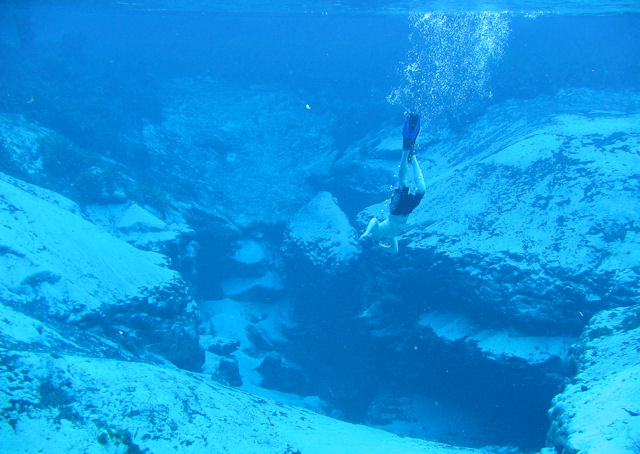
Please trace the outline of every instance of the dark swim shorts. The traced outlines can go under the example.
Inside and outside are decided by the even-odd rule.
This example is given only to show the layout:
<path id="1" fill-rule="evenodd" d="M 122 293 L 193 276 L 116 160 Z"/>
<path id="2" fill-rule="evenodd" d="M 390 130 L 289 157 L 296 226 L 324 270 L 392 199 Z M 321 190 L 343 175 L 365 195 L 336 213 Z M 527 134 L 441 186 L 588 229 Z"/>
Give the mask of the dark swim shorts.
<path id="1" fill-rule="evenodd" d="M 392 196 L 390 204 L 390 214 L 398 216 L 407 216 L 418 206 L 424 195 L 424 193 L 417 193 L 415 194 L 409 193 L 409 187 L 404 187 L 400 188 L 396 188 Z"/>

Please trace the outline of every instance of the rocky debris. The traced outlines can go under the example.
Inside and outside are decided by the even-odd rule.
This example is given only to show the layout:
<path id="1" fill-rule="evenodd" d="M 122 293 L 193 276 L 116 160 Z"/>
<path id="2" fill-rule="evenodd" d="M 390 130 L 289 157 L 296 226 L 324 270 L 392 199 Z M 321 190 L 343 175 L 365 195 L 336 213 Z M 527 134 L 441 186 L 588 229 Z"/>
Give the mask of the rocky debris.
<path id="1" fill-rule="evenodd" d="M 591 319 L 580 340 L 574 347 L 573 357 L 576 364 L 576 374 L 561 394 L 554 398 L 550 412 L 551 426 L 548 436 L 548 443 L 563 454 L 582 453 L 637 453 L 640 446 L 640 305 L 630 306 L 600 312 Z"/>
<path id="2" fill-rule="evenodd" d="M 77 205 L 62 196 L 4 175 L 0 174 L 0 261 L 2 268 L 10 271 L 0 276 L 0 299 L 28 315 L 44 321 L 50 319 L 96 331 L 134 351 L 147 348 L 166 357 L 182 367 L 198 369 L 203 360 L 197 337 L 197 308 L 178 273 L 165 267 L 166 257 L 159 254 L 139 250 L 115 238 L 83 218 Z"/>
<path id="3" fill-rule="evenodd" d="M 205 363 L 202 371 L 218 377 L 221 370 L 228 371 L 231 362 L 237 366 L 239 378 L 237 382 L 246 390 L 260 394 L 260 387 L 265 377 L 257 370 L 267 356 L 273 355 L 288 342 L 283 333 L 286 328 L 291 326 L 288 304 L 284 301 L 241 301 L 230 299 L 201 302 L 200 344 L 206 350 Z"/>
<path id="4" fill-rule="evenodd" d="M 232 339 L 216 338 L 215 341 L 208 346 L 207 351 L 215 354 L 221 356 L 228 356 L 237 350 L 240 346 L 240 342 L 236 339 Z"/>

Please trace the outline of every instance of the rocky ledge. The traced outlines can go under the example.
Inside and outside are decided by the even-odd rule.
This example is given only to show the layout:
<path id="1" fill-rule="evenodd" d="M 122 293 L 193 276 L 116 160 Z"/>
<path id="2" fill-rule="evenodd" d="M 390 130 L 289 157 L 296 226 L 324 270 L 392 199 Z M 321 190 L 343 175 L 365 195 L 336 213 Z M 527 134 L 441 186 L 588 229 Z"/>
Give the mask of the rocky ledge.
<path id="1" fill-rule="evenodd" d="M 0 304 L 0 451 L 16 453 L 102 452 L 125 453 L 213 452 L 231 454 L 263 453 L 284 454 L 339 454 L 400 452 L 404 453 L 481 454 L 481 451 L 398 437 L 390 433 L 334 420 L 311 412 L 282 405 L 215 383 L 208 376 L 184 371 L 167 364 L 144 362 L 110 342 L 80 330 L 47 324 Z"/>
<path id="2" fill-rule="evenodd" d="M 189 295 L 185 284 L 178 273 L 166 267 L 166 257 L 156 253 L 136 249 L 125 242 L 115 238 L 85 219 L 76 204 L 55 193 L 7 176 L 0 173 L 0 261 L 2 268 L 9 271 L 0 277 L 0 301 L 37 319 L 50 320 L 82 327 L 101 334 L 133 349 L 146 349 L 161 354 L 182 367 L 198 369 L 204 358 L 198 343 L 197 330 L 197 307 Z"/>
<path id="3" fill-rule="evenodd" d="M 638 453 L 640 449 L 640 305 L 599 312 L 593 317 L 579 342 L 574 347 L 573 357 L 577 373 L 562 393 L 555 397 L 550 411 L 551 427 L 548 437 L 550 444 L 563 454 L 590 453 Z"/>

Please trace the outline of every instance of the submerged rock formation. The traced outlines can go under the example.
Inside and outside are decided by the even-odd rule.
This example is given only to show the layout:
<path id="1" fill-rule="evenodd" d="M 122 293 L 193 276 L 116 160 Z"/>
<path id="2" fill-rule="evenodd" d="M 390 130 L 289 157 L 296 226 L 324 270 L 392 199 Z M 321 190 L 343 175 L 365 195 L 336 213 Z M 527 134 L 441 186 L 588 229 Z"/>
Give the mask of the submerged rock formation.
<path id="1" fill-rule="evenodd" d="M 400 452 L 405 453 L 480 454 L 485 451 L 454 447 L 432 442 L 402 438 L 387 432 L 341 422 L 315 413 L 282 405 L 217 384 L 206 375 L 187 372 L 144 356 L 137 356 L 114 343 L 69 325 L 37 320 L 0 303 L 0 452 L 101 452 L 105 450 L 116 453 L 147 452 L 215 452 L 233 454 L 260 453 L 342 453 L 346 454 Z"/>
<path id="2" fill-rule="evenodd" d="M 301 256 L 290 261 L 298 266 L 302 262 L 307 261 L 310 265 L 327 274 L 335 274 L 344 271 L 357 257 L 359 250 L 356 231 L 338 205 L 337 201 L 329 192 L 320 192 L 305 206 L 300 209 L 289 222 L 284 245 L 286 255 Z"/>
<path id="3" fill-rule="evenodd" d="M 187 453 L 214 452 L 233 454 L 260 453 L 330 453 L 343 454 L 400 452 L 404 453 L 481 454 L 481 450 L 458 448 L 431 442 L 402 438 L 391 433 L 345 423 L 306 411 L 281 405 L 219 385 L 199 375 L 143 363 L 75 356 L 53 357 L 45 353 L 14 352 L 5 356 L 0 365 L 0 380 L 13 388 L 11 399 L 2 398 L 3 413 L 0 423 L 0 449 L 4 452 L 20 452 L 21 448 L 44 453 L 85 452 L 86 447 L 95 447 L 96 451 L 107 449 L 117 453 L 178 451 Z"/>
<path id="4" fill-rule="evenodd" d="M 480 397 L 492 418 L 512 418 L 508 427 L 486 429 L 486 436 L 493 430 L 518 437 L 538 431 L 538 439 L 528 441 L 535 446 L 543 441 L 546 424 L 545 405 L 562 387 L 569 347 L 592 315 L 603 308 L 629 304 L 637 289 L 640 275 L 640 239 L 637 226 L 640 134 L 640 99 L 637 95 L 604 93 L 578 90 L 530 100 L 509 101 L 495 106 L 466 129 L 455 133 L 422 130 L 418 154 L 427 180 L 427 195 L 409 220 L 408 230 L 400 241 L 401 255 L 395 258 L 366 248 L 361 257 L 365 266 L 360 307 L 344 306 L 344 310 L 351 311 L 352 322 L 342 325 L 343 332 L 329 331 L 325 341 L 330 346 L 336 337 L 357 343 L 346 348 L 359 352 L 370 347 L 396 346 L 380 356 L 386 358 L 384 373 L 373 368 L 367 370 L 406 393 L 432 395 L 424 388 L 438 389 L 442 415 L 447 404 L 460 405 L 460 392 L 448 384 L 455 383 Z M 398 127 L 370 137 L 350 148 L 335 164 L 332 173 L 336 186 L 370 203 L 383 200 L 389 185 L 394 183 L 400 144 Z M 529 403 L 528 416 L 512 406 L 516 395 L 537 395 Z M 375 204 L 358 215 L 361 230 L 371 216 L 385 210 L 384 204 Z M 376 385 L 360 390 L 375 394 Z M 363 337 L 355 342 L 354 331 Z"/>
<path id="5" fill-rule="evenodd" d="M 640 305 L 599 312 L 593 317 L 574 349 L 572 356 L 577 370 L 574 377 L 562 393 L 555 397 L 550 411 L 551 427 L 547 439 L 561 454 L 582 453 L 637 453 L 640 448 Z"/>
<path id="6" fill-rule="evenodd" d="M 7 176 L 0 173 L 0 261 L 7 272 L 0 277 L 0 298 L 6 304 L 43 321 L 50 319 L 96 331 L 132 349 L 146 349 L 161 354 L 182 367 L 197 370 L 204 359 L 196 338 L 197 308 L 179 274 L 165 266 L 166 258 L 158 254 L 139 250 L 113 237 L 83 218 L 77 205 L 62 196 Z"/>
<path id="7" fill-rule="evenodd" d="M 68 150 L 61 162 L 74 161 L 75 152 L 63 138 L 20 117 L 0 116 L 0 165 L 14 176 L 0 175 L 0 264 L 10 272 L 0 277 L 1 381 L 20 384 L 1 403 L 6 412 L 0 443 L 23 443 L 35 424 L 44 427 L 51 446 L 65 433 L 120 449 L 211 449 L 230 452 L 360 452 L 351 445 L 317 444 L 309 426 L 325 438 L 362 430 L 217 387 L 210 378 L 258 392 L 266 388 L 297 395 L 290 400 L 404 434 L 477 446 L 500 441 L 538 450 L 547 431 L 547 404 L 565 383 L 568 351 L 591 315 L 603 309 L 631 304 L 639 282 L 638 191 L 640 100 L 636 97 L 579 91 L 495 105 L 465 131 L 449 132 L 422 130 L 419 154 L 428 184 L 427 195 L 410 219 L 398 256 L 360 247 L 351 218 L 363 229 L 370 216 L 385 212 L 384 199 L 394 181 L 400 145 L 399 128 L 381 130 L 336 156 L 326 132 L 331 119 L 315 117 L 286 94 L 250 90 L 235 92 L 210 80 L 173 82 L 164 95 L 164 119 L 146 125 L 127 145 L 149 157 L 149 179 L 143 184 L 121 165 L 94 154 L 72 168 L 55 161 L 55 146 Z M 576 348 L 578 375 L 554 402 L 549 443 L 563 451 L 627 448 L 632 445 L 606 439 L 623 429 L 636 436 L 635 379 L 633 310 L 622 308 L 596 315 Z M 458 452 L 450 448 L 384 437 L 385 451 Z M 602 408 L 603 430 L 586 427 L 589 416 Z M 206 357 L 202 376 L 168 366 L 158 353 L 183 368 L 198 370 Z M 27 180 L 71 196 L 80 204 L 22 181 Z M 619 384 L 621 392 L 604 403 L 603 399 Z M 198 299 L 199 310 L 189 294 L 185 278 Z M 241 438 L 247 443 L 231 447 L 230 439 Z M 147 405 L 150 386 L 159 391 Z M 110 422 L 107 413 L 126 415 Z M 94 185 L 81 183 L 97 174 Z M 376 441 L 381 434 L 364 430 Z"/>
<path id="8" fill-rule="evenodd" d="M 313 336 L 315 331 L 327 329 L 324 325 L 341 324 L 352 316 L 353 311 L 357 309 L 361 290 L 358 280 L 360 265 L 357 260 L 360 251 L 356 232 L 339 206 L 337 200 L 329 192 L 319 192 L 308 204 L 297 211 L 288 224 L 284 236 L 282 250 L 286 287 L 293 300 L 292 304 L 301 331 Z"/>
<path id="9" fill-rule="evenodd" d="M 140 190 L 139 186 L 126 172 L 124 166 L 104 157 L 92 150 L 83 149 L 75 145 L 59 133 L 31 121 L 23 115 L 7 114 L 0 114 L 0 168 L 6 173 L 31 183 L 56 191 L 80 203 L 123 203 L 133 194 L 139 194 L 141 198 L 146 196 L 145 191 Z"/>
<path id="10" fill-rule="evenodd" d="M 424 199 L 411 218 L 405 243 L 412 251 L 407 253 L 404 277 L 419 284 L 416 293 L 431 294 L 434 287 L 447 288 L 457 295 L 465 311 L 506 316 L 523 329 L 535 332 L 536 328 L 576 333 L 592 314 L 603 308 L 626 303 L 638 284 L 640 264 L 640 239 L 636 218 L 640 203 L 637 197 L 640 137 L 640 101 L 637 97 L 578 91 L 530 101 L 512 101 L 496 106 L 461 134 L 430 143 L 420 149 L 428 188 Z"/>

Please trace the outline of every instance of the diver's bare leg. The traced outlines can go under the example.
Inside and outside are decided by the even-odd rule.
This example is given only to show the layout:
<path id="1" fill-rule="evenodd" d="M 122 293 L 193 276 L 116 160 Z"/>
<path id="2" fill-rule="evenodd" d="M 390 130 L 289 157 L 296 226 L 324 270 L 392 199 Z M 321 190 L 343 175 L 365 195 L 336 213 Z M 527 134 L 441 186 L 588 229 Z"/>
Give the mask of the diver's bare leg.
<path id="1" fill-rule="evenodd" d="M 400 163 L 399 171 L 398 175 L 399 185 L 401 188 L 409 186 L 407 181 L 408 165 L 408 157 L 411 150 L 407 149 L 403 149 L 402 156 Z"/>
<path id="2" fill-rule="evenodd" d="M 426 186 L 423 174 L 420 166 L 417 159 L 415 153 L 412 157 L 411 161 L 413 172 L 414 182 L 417 188 L 416 193 L 422 193 L 422 194 L 426 193 Z"/>

